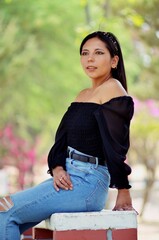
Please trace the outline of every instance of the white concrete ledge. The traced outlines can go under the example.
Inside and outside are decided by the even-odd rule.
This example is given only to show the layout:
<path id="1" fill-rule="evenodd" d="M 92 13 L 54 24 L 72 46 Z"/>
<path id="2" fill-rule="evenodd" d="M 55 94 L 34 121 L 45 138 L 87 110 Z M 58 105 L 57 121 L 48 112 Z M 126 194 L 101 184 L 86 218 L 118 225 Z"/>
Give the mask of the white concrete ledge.
<path id="1" fill-rule="evenodd" d="M 104 210 L 100 212 L 87 212 L 65 213 L 58 213 L 52 214 L 52 216 L 48 219 L 47 220 L 42 222 L 42 224 L 37 226 L 40 227 L 51 230 L 56 230 L 60 231 L 69 230 L 86 230 L 111 229 L 124 229 L 137 228 L 137 215 L 135 211 L 118 211 Z"/>

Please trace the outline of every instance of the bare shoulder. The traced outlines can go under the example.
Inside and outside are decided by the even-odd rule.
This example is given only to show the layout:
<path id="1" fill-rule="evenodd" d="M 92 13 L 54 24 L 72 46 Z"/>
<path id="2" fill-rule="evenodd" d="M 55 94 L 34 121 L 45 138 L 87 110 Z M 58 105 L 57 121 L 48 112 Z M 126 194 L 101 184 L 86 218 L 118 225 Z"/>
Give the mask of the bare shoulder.
<path id="1" fill-rule="evenodd" d="M 89 90 L 89 88 L 88 88 L 81 90 L 77 96 L 76 95 L 75 101 L 82 101 L 82 100 L 85 95 Z"/>
<path id="2" fill-rule="evenodd" d="M 126 96 L 128 95 L 126 91 L 123 87 L 121 83 L 116 79 L 112 78 L 113 79 L 110 79 L 102 84 L 99 91 L 100 91 L 101 101 L 103 103 L 107 101 L 108 101 L 113 98 L 122 96 Z"/>

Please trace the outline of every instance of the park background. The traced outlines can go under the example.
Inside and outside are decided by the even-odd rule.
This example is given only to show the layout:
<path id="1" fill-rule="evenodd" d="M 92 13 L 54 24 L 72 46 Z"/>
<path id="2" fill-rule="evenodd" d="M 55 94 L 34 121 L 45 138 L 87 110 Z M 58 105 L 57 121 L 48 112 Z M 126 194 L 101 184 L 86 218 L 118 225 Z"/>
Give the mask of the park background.
<path id="1" fill-rule="evenodd" d="M 90 81 L 83 72 L 80 65 L 79 48 L 80 42 L 86 34 L 97 30 L 113 32 L 118 38 L 122 47 L 127 75 L 129 94 L 134 97 L 135 113 L 131 125 L 131 145 L 127 160 L 132 166 L 133 171 L 130 177 L 134 206 L 139 213 L 139 228 L 141 240 L 151 239 L 156 240 L 159 236 L 159 115 L 159 12 L 159 0 L 60 0 L 0 0 L 0 196 L 35 185 L 50 176 L 47 173 L 47 154 L 53 143 L 56 129 L 63 114 L 80 90 L 90 85 Z M 111 209 L 115 200 L 115 190 L 111 190 L 107 207 Z"/>

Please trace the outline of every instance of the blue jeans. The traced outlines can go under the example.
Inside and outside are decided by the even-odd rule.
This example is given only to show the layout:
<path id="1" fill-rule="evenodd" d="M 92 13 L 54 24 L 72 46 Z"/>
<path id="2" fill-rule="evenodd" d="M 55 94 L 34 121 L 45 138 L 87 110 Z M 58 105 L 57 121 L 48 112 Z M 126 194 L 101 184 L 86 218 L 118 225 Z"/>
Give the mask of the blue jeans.
<path id="1" fill-rule="evenodd" d="M 10 196 L 13 204 L 9 209 L 0 212 L 0 240 L 19 240 L 22 233 L 27 229 L 34 226 L 54 213 L 63 212 L 74 212 L 99 211 L 103 209 L 107 200 L 109 184 L 110 184 L 110 176 L 108 170 L 106 166 L 101 166 L 97 164 L 86 163 L 68 158 L 66 160 L 66 171 L 70 174 L 71 180 L 73 184 L 73 190 L 62 190 L 62 189 L 58 192 L 54 189 L 53 184 L 53 178 L 49 178 L 49 179 L 36 186 L 31 188 L 14 194 Z M 80 153 L 76 149 L 75 152 Z"/>

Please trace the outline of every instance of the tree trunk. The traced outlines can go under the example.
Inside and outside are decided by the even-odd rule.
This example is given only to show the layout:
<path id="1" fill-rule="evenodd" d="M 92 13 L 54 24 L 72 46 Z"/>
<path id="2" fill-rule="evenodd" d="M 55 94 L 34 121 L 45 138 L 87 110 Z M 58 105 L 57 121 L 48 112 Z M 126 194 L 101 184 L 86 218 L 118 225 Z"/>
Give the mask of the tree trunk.
<path id="1" fill-rule="evenodd" d="M 107 18 L 111 15 L 111 1 L 109 0 L 105 0 L 104 5 L 103 3 L 104 17 Z"/>
<path id="2" fill-rule="evenodd" d="M 88 1 L 87 2 L 85 6 L 86 22 L 87 25 L 91 25 L 91 20 L 90 7 Z"/>
<path id="3" fill-rule="evenodd" d="M 140 214 L 141 217 L 143 217 L 144 209 L 145 211 L 146 203 L 147 203 L 152 189 L 155 179 L 155 170 L 156 168 L 155 167 L 152 169 L 147 168 L 147 179 L 145 188 L 143 196 L 143 200 L 141 209 Z"/>

